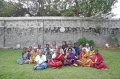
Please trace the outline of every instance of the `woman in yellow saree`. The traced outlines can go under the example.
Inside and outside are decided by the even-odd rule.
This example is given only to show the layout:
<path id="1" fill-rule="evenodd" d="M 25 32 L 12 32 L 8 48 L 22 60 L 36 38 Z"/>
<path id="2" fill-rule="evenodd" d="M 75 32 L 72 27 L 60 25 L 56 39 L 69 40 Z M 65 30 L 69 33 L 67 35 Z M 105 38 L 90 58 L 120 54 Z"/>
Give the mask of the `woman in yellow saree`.
<path id="1" fill-rule="evenodd" d="M 90 67 L 90 65 L 92 61 L 89 57 L 89 54 L 87 53 L 85 48 L 83 48 L 81 54 L 82 52 L 81 57 L 81 59 L 77 60 L 79 64 L 79 65 L 83 66 Z"/>
<path id="2" fill-rule="evenodd" d="M 37 47 L 35 47 L 34 50 L 33 54 L 32 52 L 31 55 L 30 59 L 29 64 L 35 64 L 35 59 L 38 54 L 39 54 L 37 50 Z"/>

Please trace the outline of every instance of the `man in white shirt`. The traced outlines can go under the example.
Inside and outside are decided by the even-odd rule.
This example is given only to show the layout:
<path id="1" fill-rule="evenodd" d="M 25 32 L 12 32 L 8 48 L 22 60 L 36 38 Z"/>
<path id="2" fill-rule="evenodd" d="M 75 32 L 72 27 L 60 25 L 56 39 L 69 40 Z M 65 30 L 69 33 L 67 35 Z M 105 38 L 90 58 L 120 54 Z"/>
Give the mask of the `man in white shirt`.
<path id="1" fill-rule="evenodd" d="M 46 60 L 46 56 L 41 53 L 43 52 L 39 51 L 39 55 L 36 56 L 35 60 L 37 64 L 37 65 L 34 66 L 34 70 L 39 70 L 47 68 Z"/>

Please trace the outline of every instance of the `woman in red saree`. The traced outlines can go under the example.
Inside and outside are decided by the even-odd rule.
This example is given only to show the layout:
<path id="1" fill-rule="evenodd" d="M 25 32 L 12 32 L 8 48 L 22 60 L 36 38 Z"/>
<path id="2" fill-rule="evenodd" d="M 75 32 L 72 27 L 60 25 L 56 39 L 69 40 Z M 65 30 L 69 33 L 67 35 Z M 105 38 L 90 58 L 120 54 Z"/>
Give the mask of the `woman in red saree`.
<path id="1" fill-rule="evenodd" d="M 104 64 L 104 60 L 102 56 L 98 51 L 96 48 L 95 53 L 92 58 L 92 62 L 90 66 L 94 68 L 95 68 L 103 70 L 107 70 L 107 66 Z"/>
<path id="2" fill-rule="evenodd" d="M 54 58 L 50 60 L 48 60 L 48 64 L 50 68 L 57 68 L 61 67 L 64 61 L 64 57 L 63 57 L 61 53 L 60 55 L 60 49 L 56 49 L 54 53 L 55 54 L 56 54 L 55 58 Z"/>

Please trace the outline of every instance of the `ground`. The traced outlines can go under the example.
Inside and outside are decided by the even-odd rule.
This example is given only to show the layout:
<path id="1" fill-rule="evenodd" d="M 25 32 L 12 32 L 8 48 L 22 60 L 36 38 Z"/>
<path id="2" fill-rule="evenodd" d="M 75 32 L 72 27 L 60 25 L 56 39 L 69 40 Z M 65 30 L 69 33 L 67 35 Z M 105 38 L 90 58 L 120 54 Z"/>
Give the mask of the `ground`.
<path id="1" fill-rule="evenodd" d="M 22 50 L 16 50 L 10 49 L 4 50 L 6 49 L 0 49 L 0 79 L 120 79 L 120 74 L 119 76 L 120 70 L 120 48 L 108 49 L 102 48 L 98 48 L 100 52 L 103 56 L 105 62 L 108 67 L 108 70 L 100 70 L 93 68 L 85 67 L 77 66 L 79 67 L 74 67 L 62 66 L 62 67 L 58 69 L 54 69 L 48 68 L 44 70 L 33 70 L 33 68 L 34 64 L 28 64 L 22 65 L 18 65 L 16 61 L 17 61 L 18 58 L 21 58 L 21 54 Z"/>

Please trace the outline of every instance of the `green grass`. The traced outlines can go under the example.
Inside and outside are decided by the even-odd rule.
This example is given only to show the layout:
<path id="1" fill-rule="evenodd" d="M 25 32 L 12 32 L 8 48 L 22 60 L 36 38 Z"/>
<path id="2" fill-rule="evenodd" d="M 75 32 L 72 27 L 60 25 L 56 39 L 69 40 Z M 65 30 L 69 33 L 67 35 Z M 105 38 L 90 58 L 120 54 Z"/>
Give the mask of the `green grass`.
<path id="1" fill-rule="evenodd" d="M 86 67 L 82 67 L 80 66 L 76 67 L 72 67 L 62 66 L 62 67 L 58 69 L 54 69 L 48 68 L 44 70 L 33 70 L 33 66 L 35 66 L 32 64 L 18 65 L 16 61 L 19 58 L 21 58 L 21 54 L 22 50 L 17 50 L 7 49 L 9 50 L 0 49 L 0 79 L 120 79 L 120 49 L 111 50 L 111 51 L 105 49 L 99 48 L 100 53 L 102 53 L 104 59 L 107 66 L 108 66 L 108 70 L 104 71 L 105 70 L 100 70 L 92 68 Z"/>

